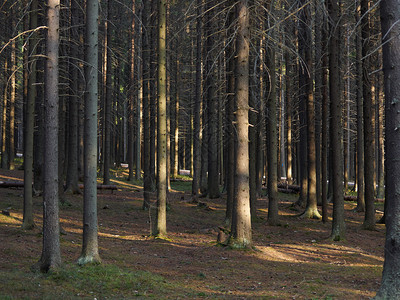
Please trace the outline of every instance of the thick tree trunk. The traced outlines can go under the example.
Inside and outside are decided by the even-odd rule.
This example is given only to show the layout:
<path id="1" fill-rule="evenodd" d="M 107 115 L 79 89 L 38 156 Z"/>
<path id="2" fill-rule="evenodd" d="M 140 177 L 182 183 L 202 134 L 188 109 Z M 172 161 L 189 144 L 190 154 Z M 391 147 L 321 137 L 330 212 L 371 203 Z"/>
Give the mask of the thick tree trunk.
<path id="1" fill-rule="evenodd" d="M 42 255 L 40 260 L 38 266 L 42 272 L 50 272 L 60 267 L 61 263 L 59 218 L 58 165 L 58 103 L 59 99 L 58 90 L 58 78 L 59 74 L 58 69 L 59 33 L 59 20 L 60 0 L 49 0 L 47 3 L 48 30 L 46 42 L 46 59 L 45 92 L 45 112 L 44 116 L 45 126 L 44 138 L 45 142 L 44 147 L 44 176 L 43 211 L 43 244 Z"/>
<path id="2" fill-rule="evenodd" d="M 400 121 L 399 109 L 400 104 L 399 100 L 400 94 L 400 42 L 399 38 L 400 32 L 400 25 L 397 23 L 400 18 L 400 8 L 397 0 L 385 0 L 380 3 L 383 44 L 383 63 L 385 90 L 386 139 L 385 143 L 386 155 L 385 165 L 387 174 L 386 189 L 386 195 L 387 209 L 385 213 L 386 219 L 386 228 L 385 259 L 381 286 L 376 296 L 376 299 L 400 299 L 400 279 L 399 275 L 400 263 L 400 250 L 399 246 L 400 240 L 400 230 L 399 226 L 400 222 L 400 163 L 399 159 L 400 153 L 400 131 L 398 130 Z"/>
<path id="3" fill-rule="evenodd" d="M 87 64 L 85 70 L 85 75 L 87 84 L 86 88 L 85 103 L 84 149 L 84 204 L 83 227 L 83 243 L 81 256 L 78 260 L 78 264 L 97 263 L 101 262 L 98 250 L 97 198 L 97 128 L 98 76 L 98 26 L 99 4 L 97 0 L 87 0 L 86 7 L 86 45 L 85 60 Z"/>
<path id="4" fill-rule="evenodd" d="M 250 37 L 248 0 L 242 0 L 237 3 L 237 8 L 238 30 L 236 40 L 236 46 L 237 62 L 235 71 L 236 79 L 236 85 L 235 89 L 236 93 L 237 108 L 236 115 L 236 127 L 238 139 L 237 145 L 236 172 L 237 192 L 234 201 L 233 215 L 230 245 L 234 248 L 246 248 L 251 247 L 252 241 L 249 186 L 249 156 L 248 133 L 249 91 L 249 47 Z"/>

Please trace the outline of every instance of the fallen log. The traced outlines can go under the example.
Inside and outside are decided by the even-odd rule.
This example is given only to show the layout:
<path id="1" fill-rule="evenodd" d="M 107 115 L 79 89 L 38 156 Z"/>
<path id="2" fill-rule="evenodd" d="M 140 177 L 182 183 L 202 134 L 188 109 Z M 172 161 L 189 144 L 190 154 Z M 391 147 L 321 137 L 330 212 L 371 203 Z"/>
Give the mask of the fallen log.
<path id="1" fill-rule="evenodd" d="M 356 202 L 357 200 L 357 196 L 355 196 L 345 195 L 344 198 L 345 201 L 351 201 Z M 384 199 L 379 198 L 375 198 L 375 202 L 384 202 Z"/>
<path id="2" fill-rule="evenodd" d="M 0 188 L 23 188 L 24 186 L 24 182 L 16 182 L 0 181 Z M 118 189 L 116 185 L 97 185 L 97 189 L 102 190 L 111 190 L 113 193 L 113 191 Z M 83 184 L 78 184 L 79 188 L 83 190 L 84 186 Z"/>
<path id="3" fill-rule="evenodd" d="M 0 181 L 0 188 L 22 188 L 24 187 L 24 183 L 22 182 L 10 182 Z"/>

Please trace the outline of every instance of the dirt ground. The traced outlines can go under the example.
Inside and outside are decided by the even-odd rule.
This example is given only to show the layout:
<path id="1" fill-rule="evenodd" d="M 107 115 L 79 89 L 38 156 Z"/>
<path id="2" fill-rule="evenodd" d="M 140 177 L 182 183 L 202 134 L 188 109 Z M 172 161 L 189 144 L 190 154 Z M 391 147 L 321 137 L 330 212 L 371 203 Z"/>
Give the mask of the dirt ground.
<path id="1" fill-rule="evenodd" d="M 153 218 L 149 212 L 141 209 L 143 196 L 140 186 L 127 182 L 122 175 L 112 181 L 119 186 L 118 191 L 99 191 L 98 198 L 99 241 L 100 255 L 104 265 L 114 265 L 124 270 L 144 271 L 161 276 L 168 287 L 163 293 L 155 289 L 149 289 L 137 296 L 144 298 L 151 297 L 156 299 L 213 298 L 246 299 L 367 299 L 374 296 L 379 287 L 383 263 L 384 236 L 385 230 L 384 225 L 377 225 L 375 231 L 367 231 L 360 229 L 364 214 L 354 212 L 355 203 L 346 203 L 347 241 L 333 242 L 328 239 L 332 222 L 324 224 L 320 221 L 297 218 L 300 212 L 290 207 L 297 196 L 281 194 L 280 211 L 281 226 L 272 227 L 266 224 L 267 210 L 267 198 L 258 199 L 258 215 L 253 224 L 254 251 L 232 250 L 217 245 L 218 228 L 224 220 L 225 197 L 216 200 L 202 199 L 207 205 L 201 207 L 191 201 L 190 194 L 173 190 L 169 195 L 170 208 L 167 221 L 169 240 L 155 240 L 148 237 Z M 37 291 L 27 285 L 15 289 L 12 282 L 3 279 L 25 276 L 23 280 L 41 283 L 40 279 L 30 271 L 30 266 L 40 258 L 42 237 L 41 232 L 42 199 L 38 197 L 34 199 L 35 220 L 37 227 L 31 231 L 21 230 L 23 189 L 1 188 L 0 193 L 0 210 L 10 211 L 10 217 L 0 213 L 0 271 L 3 275 L 0 285 L 0 299 L 41 298 L 52 299 L 45 291 Z M 61 236 L 62 258 L 64 265 L 74 265 L 80 254 L 82 239 L 82 195 L 65 195 L 68 205 L 60 206 L 60 222 L 66 234 Z M 70 288 L 74 296 L 67 297 L 92 299 L 113 298 L 118 299 L 135 297 L 136 289 L 120 294 L 116 288 L 112 296 L 93 295 L 96 291 L 74 292 L 74 287 L 58 284 L 48 286 L 61 293 Z M 23 175 L 22 171 L 8 171 L 0 170 L 0 181 L 21 181 Z M 186 183 L 179 183 L 175 187 L 180 190 Z M 378 209 L 377 218 L 382 216 Z"/>

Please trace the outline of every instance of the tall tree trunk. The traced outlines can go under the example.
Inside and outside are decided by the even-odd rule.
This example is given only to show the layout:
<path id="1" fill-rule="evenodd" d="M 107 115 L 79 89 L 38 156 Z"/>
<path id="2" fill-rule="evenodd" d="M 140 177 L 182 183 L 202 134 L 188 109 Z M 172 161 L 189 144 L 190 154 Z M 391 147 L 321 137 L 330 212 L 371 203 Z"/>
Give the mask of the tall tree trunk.
<path id="1" fill-rule="evenodd" d="M 235 91 L 237 104 L 236 119 L 236 127 L 238 139 L 237 145 L 236 172 L 237 192 L 235 196 L 234 202 L 232 226 L 230 244 L 234 248 L 246 248 L 251 247 L 252 243 L 249 185 L 249 156 L 248 133 L 249 91 L 249 47 L 250 37 L 248 0 L 241 0 L 237 3 L 236 10 L 237 8 L 238 30 L 236 40 L 236 52 L 237 62 L 235 71 L 236 79 Z"/>
<path id="2" fill-rule="evenodd" d="M 77 27 L 80 17 L 79 6 L 76 0 L 71 0 L 71 16 L 70 14 L 71 22 L 70 35 L 72 42 L 70 45 L 70 59 L 74 61 L 70 66 L 70 81 L 69 114 L 69 132 L 68 153 L 68 163 L 66 183 L 66 191 L 70 191 L 72 193 L 81 193 L 78 184 L 79 175 L 78 172 L 78 133 L 79 111 L 78 104 L 79 100 L 78 81 L 78 70 L 76 66 L 78 58 L 78 50 L 75 44 L 79 41 L 79 35 Z"/>
<path id="3" fill-rule="evenodd" d="M 85 103 L 84 149 L 84 203 L 83 226 L 83 240 L 82 253 L 78 260 L 78 264 L 97 263 L 101 262 L 98 250 L 98 233 L 97 210 L 97 137 L 97 128 L 98 76 L 98 27 L 99 5 L 98 0 L 87 0 L 86 7 L 86 44 L 85 59 L 86 63 L 85 74 L 87 84 L 86 88 Z"/>
<path id="4" fill-rule="evenodd" d="M 143 155 L 144 161 L 143 165 L 144 169 L 144 196 L 143 209 L 147 210 L 150 206 L 150 202 L 152 187 L 152 183 L 150 165 L 150 121 L 150 55 L 149 40 L 150 36 L 149 19 L 151 5 L 150 1 L 146 1 L 143 3 L 142 22 L 143 29 L 142 30 L 142 53 L 143 69 L 142 73 L 143 79 L 143 99 L 142 103 L 143 107 Z"/>
<path id="5" fill-rule="evenodd" d="M 363 112 L 363 80 L 362 73 L 363 75 L 362 66 L 362 40 L 359 35 L 360 34 L 356 34 L 356 72 L 357 76 L 356 83 L 357 88 L 356 93 L 357 115 L 357 204 L 356 211 L 361 212 L 365 211 L 364 184 L 364 135 Z M 357 2 L 356 22 L 359 22 L 360 16 L 360 11 L 359 0 Z M 360 31 L 358 28 L 357 33 Z"/>
<path id="6" fill-rule="evenodd" d="M 386 195 L 387 209 L 385 213 L 386 217 L 386 227 L 385 258 L 381 285 L 375 299 L 400 299 L 400 277 L 397 275 L 400 268 L 400 249 L 398 246 L 400 242 L 399 230 L 400 216 L 400 196 L 399 192 L 400 188 L 400 163 L 399 159 L 400 153 L 400 139 L 399 122 L 400 124 L 399 105 L 400 89 L 399 85 L 400 79 L 400 28 L 398 21 L 400 18 L 400 9 L 397 1 L 391 0 L 385 0 L 380 3 L 381 13 L 383 52 L 383 65 L 385 88 L 385 92 L 386 138 L 385 144 L 386 154 L 385 166 L 387 174 L 386 189 Z"/>
<path id="7" fill-rule="evenodd" d="M 113 100 L 112 93 L 112 76 L 111 47 L 112 32 L 109 20 L 111 16 L 112 0 L 107 0 L 107 15 L 105 25 L 105 40 L 104 44 L 105 50 L 104 49 L 105 55 L 104 59 L 106 60 L 105 65 L 104 76 L 106 76 L 105 87 L 104 107 L 105 113 L 104 128 L 105 132 L 104 137 L 103 160 L 103 184 L 106 185 L 110 184 L 110 175 L 111 153 L 111 128 L 113 123 L 112 120 L 112 104 Z"/>
<path id="8" fill-rule="evenodd" d="M 130 72 L 129 76 L 130 82 L 129 88 L 128 111 L 128 150 L 127 156 L 129 171 L 128 177 L 128 181 L 132 181 L 134 177 L 134 128 L 135 90 L 136 86 L 134 82 L 135 82 L 135 39 L 136 10 L 135 9 L 136 5 L 135 0 L 132 0 L 132 16 L 131 27 L 130 62 Z"/>
<path id="9" fill-rule="evenodd" d="M 207 28 L 206 33 L 207 34 L 206 41 L 206 49 L 207 53 L 206 66 L 206 73 L 207 75 L 206 80 L 207 98 L 208 140 L 208 194 L 211 199 L 220 197 L 219 185 L 218 162 L 218 108 L 217 104 L 218 98 L 216 94 L 215 77 L 216 69 L 214 64 L 215 54 L 214 46 L 215 48 L 215 37 L 214 39 L 215 31 L 214 22 L 215 14 L 214 10 L 216 9 L 213 2 L 209 1 L 206 4 L 206 16 L 207 20 L 206 24 Z"/>
<path id="10" fill-rule="evenodd" d="M 226 166 L 227 170 L 226 179 L 226 189 L 227 193 L 226 206 L 225 225 L 231 225 L 235 188 L 234 186 L 235 182 L 235 133 L 234 122 L 235 100 L 235 78 L 234 74 L 235 70 L 235 46 L 233 41 L 231 40 L 235 32 L 235 10 L 231 8 L 234 4 L 233 0 L 227 2 L 227 5 L 230 9 L 228 17 L 228 23 L 229 25 L 227 35 L 229 42 L 226 46 L 226 71 L 227 83 L 226 87 L 227 97 L 225 110 L 226 120 L 226 136 L 227 134 L 226 151 L 227 161 Z"/>
<path id="11" fill-rule="evenodd" d="M 331 37 L 329 47 L 329 76 L 330 98 L 330 108 L 331 114 L 330 133 L 331 137 L 330 140 L 331 152 L 332 176 L 331 176 L 333 191 L 333 218 L 331 235 L 331 239 L 337 241 L 345 238 L 344 206 L 343 183 L 343 173 L 342 130 L 342 104 L 341 104 L 339 83 L 340 79 L 339 60 L 339 42 L 340 34 L 338 30 L 339 18 L 339 12 L 340 12 L 337 0 L 329 0 L 328 5 L 329 14 L 332 21 L 331 32 Z"/>
<path id="12" fill-rule="evenodd" d="M 322 213 L 322 220 L 325 224 L 328 220 L 328 186 L 327 182 L 328 178 L 328 145 L 329 131 L 328 127 L 329 109 L 328 84 L 328 61 L 327 44 L 328 30 L 327 26 L 326 17 L 323 18 L 322 33 L 322 47 L 321 45 L 323 55 L 322 60 L 322 105 L 321 144 L 321 191 Z"/>
<path id="13" fill-rule="evenodd" d="M 201 161 L 201 151 L 200 128 L 200 118 L 201 96 L 202 74 L 202 61 L 201 56 L 202 34 L 202 21 L 201 17 L 202 9 L 202 0 L 197 0 L 197 6 L 196 37 L 196 70 L 195 93 L 195 101 L 193 111 L 193 172 L 192 191 L 192 195 L 196 197 L 200 194 L 200 183 Z"/>
<path id="14" fill-rule="evenodd" d="M 300 61 L 299 70 L 299 124 L 300 128 L 299 129 L 300 134 L 299 139 L 299 154 L 298 156 L 300 176 L 299 180 L 301 188 L 300 195 L 296 203 L 299 206 L 303 206 L 307 203 L 308 187 L 308 170 L 307 139 L 307 103 L 309 92 L 309 72 L 311 71 L 306 68 L 309 67 Z M 300 22 L 298 36 L 298 49 L 299 57 L 304 60 L 307 45 L 305 36 L 308 24 L 307 22 L 306 15 L 303 8 L 300 12 Z M 300 3 L 305 4 L 304 0 Z"/>
<path id="15" fill-rule="evenodd" d="M 22 229 L 31 229 L 35 227 L 33 212 L 33 202 L 32 198 L 33 194 L 32 186 L 33 178 L 33 148 L 34 126 L 35 103 L 36 93 L 36 59 L 38 38 L 36 33 L 33 33 L 29 40 L 29 58 L 31 61 L 29 70 L 28 89 L 25 118 L 25 134 L 24 157 L 24 208 Z M 33 0 L 30 6 L 30 21 L 29 28 L 32 29 L 37 28 L 38 22 L 37 18 L 38 2 L 37 0 Z"/>
<path id="16" fill-rule="evenodd" d="M 308 218 L 320 219 L 321 217 L 318 211 L 317 206 L 316 183 L 316 155 L 315 132 L 315 121 L 314 100 L 312 76 L 312 59 L 311 46 L 312 42 L 311 31 L 311 10 L 309 5 L 304 7 L 301 13 L 302 14 L 299 32 L 299 51 L 301 56 L 301 60 L 305 63 L 301 67 L 301 86 L 302 96 L 306 102 L 306 114 L 307 134 L 306 132 L 307 142 L 307 199 L 306 208 L 302 216 Z"/>
<path id="17" fill-rule="evenodd" d="M 8 125 L 9 132 L 8 134 L 9 138 L 8 155 L 9 169 L 14 171 L 15 167 L 14 159 L 15 157 L 15 119 L 16 97 L 16 77 L 17 63 L 16 46 L 16 42 L 14 38 L 11 44 L 11 60 L 10 89 L 10 95 L 9 126 Z M 15 22 L 16 18 L 12 17 L 12 28 L 15 28 L 16 26 Z"/>
<path id="18" fill-rule="evenodd" d="M 158 96 L 157 145 L 157 220 L 154 235 L 161 237 L 165 237 L 167 233 L 166 222 L 167 187 L 167 126 L 166 110 L 167 106 L 166 83 L 167 76 L 166 61 L 166 0 L 159 0 L 158 7 L 158 28 L 159 32 L 158 43 Z"/>
<path id="19" fill-rule="evenodd" d="M 47 5 L 48 30 L 46 42 L 46 59 L 45 92 L 45 112 L 44 116 L 45 126 L 44 138 L 45 142 L 44 147 L 44 180 L 43 207 L 43 245 L 41 258 L 37 265 L 42 272 L 47 272 L 52 271 L 60 267 L 61 263 L 59 218 L 58 167 L 58 103 L 59 99 L 58 90 L 58 78 L 59 74 L 58 70 L 59 32 L 59 20 L 60 0 L 48 0 Z"/>
<path id="20" fill-rule="evenodd" d="M 267 159 L 268 163 L 267 167 L 268 171 L 267 183 L 268 195 L 268 223 L 271 225 L 278 225 L 279 221 L 278 202 L 278 190 L 277 186 L 278 178 L 278 152 L 277 119 L 277 111 L 276 107 L 277 105 L 275 63 L 275 51 L 269 47 L 266 52 L 266 63 L 269 70 L 269 78 L 270 78 L 268 86 L 267 113 L 268 111 L 267 120 Z"/>
<path id="21" fill-rule="evenodd" d="M 363 94 L 364 104 L 363 108 L 364 126 L 364 172 L 365 194 L 365 217 L 363 225 L 364 229 L 375 229 L 375 207 L 374 202 L 375 198 L 374 177 L 374 161 L 375 155 L 373 121 L 374 114 L 373 113 L 373 103 L 371 92 L 371 85 L 369 72 L 371 59 L 365 56 L 369 55 L 371 42 L 370 39 L 370 30 L 368 10 L 369 10 L 369 0 L 361 0 L 361 14 L 363 17 L 361 21 L 362 40 L 363 72 Z"/>

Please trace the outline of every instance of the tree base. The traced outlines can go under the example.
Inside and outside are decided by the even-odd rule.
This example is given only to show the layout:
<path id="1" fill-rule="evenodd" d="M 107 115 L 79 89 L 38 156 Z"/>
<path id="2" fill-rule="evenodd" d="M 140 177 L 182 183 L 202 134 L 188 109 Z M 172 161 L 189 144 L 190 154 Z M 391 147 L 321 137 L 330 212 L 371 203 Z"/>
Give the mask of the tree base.
<path id="1" fill-rule="evenodd" d="M 307 208 L 303 213 L 298 216 L 301 218 L 315 219 L 319 220 L 323 218 L 322 217 L 316 208 Z"/>
<path id="2" fill-rule="evenodd" d="M 101 260 L 98 254 L 94 254 L 96 255 L 81 255 L 77 261 L 78 265 L 82 266 L 88 264 L 100 264 L 101 262 Z"/>
<path id="3" fill-rule="evenodd" d="M 36 228 L 36 226 L 34 222 L 33 221 L 31 222 L 23 222 L 22 226 L 20 227 L 24 230 L 32 230 Z"/>

